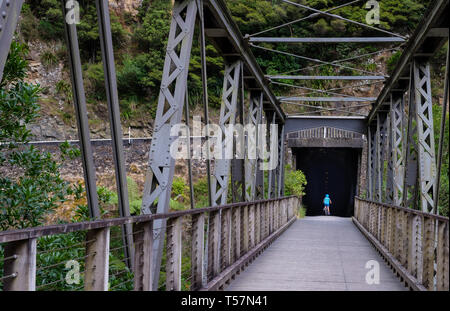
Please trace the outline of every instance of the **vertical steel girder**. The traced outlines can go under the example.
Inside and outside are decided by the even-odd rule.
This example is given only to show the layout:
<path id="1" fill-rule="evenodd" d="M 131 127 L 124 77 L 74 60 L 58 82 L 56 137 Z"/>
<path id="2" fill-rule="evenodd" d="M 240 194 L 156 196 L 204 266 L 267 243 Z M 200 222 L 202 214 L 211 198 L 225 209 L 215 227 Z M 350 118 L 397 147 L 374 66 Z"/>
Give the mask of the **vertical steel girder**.
<path id="1" fill-rule="evenodd" d="M 222 131 L 221 133 L 222 137 L 220 142 L 221 146 L 222 158 L 215 160 L 215 166 L 212 181 L 212 185 L 211 190 L 212 194 L 213 206 L 218 205 L 223 205 L 227 203 L 228 187 L 230 172 L 230 167 L 231 159 L 233 156 L 233 139 L 232 135 L 225 135 L 226 132 L 229 131 L 228 126 L 233 126 L 236 120 L 238 96 L 239 94 L 239 87 L 241 79 L 242 62 L 239 60 L 232 64 L 226 64 L 223 88 L 222 103 L 220 113 L 219 125 Z"/>
<path id="2" fill-rule="evenodd" d="M 376 130 L 373 126 L 369 125 L 368 130 L 368 149 L 367 153 L 368 159 L 367 167 L 368 175 L 367 190 L 368 188 L 367 194 L 369 199 L 372 200 L 374 199 L 375 188 L 375 184 L 376 152 Z"/>
<path id="3" fill-rule="evenodd" d="M 386 129 L 385 127 L 387 118 L 386 114 L 382 113 L 377 113 L 377 127 L 375 141 L 376 146 L 375 147 L 375 167 L 374 165 L 375 171 L 375 175 L 374 173 L 375 179 L 374 196 L 376 201 L 382 202 L 382 193 L 384 166 L 384 157 Z"/>
<path id="4" fill-rule="evenodd" d="M 204 17 L 204 13 L 203 0 L 195 0 L 198 8 L 199 33 L 201 64 L 202 86 L 202 101 L 204 113 L 204 122 L 207 127 L 209 123 L 208 94 L 207 71 L 206 38 L 205 34 Z M 211 164 L 209 154 L 209 149 L 207 149 L 207 158 L 206 162 L 208 191 L 208 199 L 209 205 L 212 205 L 211 188 Z M 206 138 L 208 141 L 208 135 L 206 132 Z"/>
<path id="5" fill-rule="evenodd" d="M 281 125 L 282 127 L 280 132 L 279 133 L 278 145 L 279 151 L 278 153 L 279 157 L 278 168 L 277 166 L 278 171 L 277 192 L 277 197 L 281 197 L 284 196 L 284 181 L 285 159 L 285 130 L 284 125 Z"/>
<path id="6" fill-rule="evenodd" d="M 247 133 L 247 142 L 248 150 L 246 160 L 245 164 L 246 198 L 247 201 L 254 201 L 256 198 L 256 185 L 258 165 L 258 161 L 259 151 L 258 153 L 259 132 L 258 134 L 259 129 L 258 125 L 261 124 L 262 118 L 263 96 L 263 92 L 251 92 L 250 97 L 250 106 L 248 112 L 248 118 L 247 123 L 253 131 Z"/>
<path id="7" fill-rule="evenodd" d="M 416 113 L 418 144 L 419 171 L 420 199 L 422 212 L 432 212 L 435 206 L 434 195 L 434 188 L 436 179 L 436 169 L 435 148 L 433 123 L 432 102 L 430 67 L 428 62 L 424 63 L 415 60 L 413 64 Z"/>
<path id="8" fill-rule="evenodd" d="M 65 23 L 65 34 L 69 59 L 69 63 L 72 83 L 73 97 L 77 122 L 78 134 L 80 142 L 80 149 L 82 157 L 85 185 L 87 198 L 87 202 L 91 218 L 100 218 L 100 213 L 98 203 L 98 198 L 96 188 L 96 177 L 92 149 L 90 141 L 90 134 L 87 115 L 86 101 L 84 88 L 83 84 L 82 69 L 79 49 L 77 36 L 76 23 L 71 24 Z M 67 15 L 67 9 L 64 1 L 62 4 L 63 12 L 63 16 Z"/>
<path id="9" fill-rule="evenodd" d="M 276 190 L 276 186 L 277 176 L 278 171 L 275 167 L 275 169 L 271 170 L 268 171 L 268 193 L 267 195 L 269 199 L 275 197 L 277 192 Z M 268 126 L 267 134 L 268 132 L 267 138 L 269 146 L 270 146 L 270 127 L 271 129 L 269 122 L 271 119 L 271 124 L 275 124 L 275 113 L 272 113 L 274 114 L 268 116 L 267 119 L 267 128 Z M 277 148 L 279 148 L 278 142 L 277 144 Z M 278 135 L 276 139 L 279 139 Z"/>
<path id="10" fill-rule="evenodd" d="M 389 113 L 387 117 L 387 140 L 388 145 L 387 154 L 387 172 L 385 190 L 385 196 L 384 198 L 385 202 L 392 204 L 393 202 L 393 196 L 394 196 L 393 192 L 394 174 L 393 169 L 394 171 L 393 156 L 393 133 L 391 117 L 393 116 Z M 392 104 L 392 94 L 391 97 L 391 106 Z"/>
<path id="11" fill-rule="evenodd" d="M 405 165 L 403 183 L 403 206 L 409 208 L 416 209 L 418 204 L 417 192 L 418 188 L 417 182 L 418 182 L 417 176 L 418 172 L 418 160 L 417 145 L 414 138 L 417 134 L 417 125 L 415 121 L 416 107 L 414 92 L 414 77 L 413 70 L 411 69 L 409 90 L 408 91 L 408 118 L 405 154 Z"/>
<path id="12" fill-rule="evenodd" d="M 265 190 L 264 186 L 265 178 L 264 170 L 262 170 L 263 161 L 262 156 L 265 149 L 265 144 L 267 144 L 266 137 L 266 133 L 260 132 L 258 130 L 257 149 L 257 155 L 256 171 L 255 194 L 255 200 L 261 200 L 265 198 Z M 261 111 L 260 122 L 261 126 L 266 121 L 266 117 Z M 261 105 L 262 107 L 262 100 Z"/>
<path id="13" fill-rule="evenodd" d="M 120 216 L 125 217 L 130 216 L 126 171 L 123 148 L 122 131 L 120 118 L 120 114 L 114 58 L 108 1 L 106 0 L 96 0 L 97 12 L 99 23 L 99 35 L 101 46 L 103 64 L 105 80 L 105 87 L 108 106 L 112 144 L 113 158 L 115 167 L 116 185 L 118 196 L 118 207 Z M 125 246 L 124 251 L 124 257 L 127 258 L 126 263 L 131 268 L 134 262 L 132 226 L 128 224 L 123 226 L 123 241 Z"/>
<path id="14" fill-rule="evenodd" d="M 231 162 L 232 169 L 231 170 L 231 178 L 232 198 L 233 202 L 243 202 L 246 200 L 246 196 L 245 192 L 246 188 L 245 178 L 246 180 L 245 171 L 245 166 L 246 152 L 248 148 L 246 144 L 245 135 L 245 129 L 240 133 L 234 133 L 238 135 L 236 135 L 233 140 L 233 158 Z M 236 118 L 235 121 L 239 126 L 245 124 L 244 111 L 245 100 L 244 97 L 244 84 L 243 67 L 240 76 L 240 84 Z"/>
<path id="15" fill-rule="evenodd" d="M 10 48 L 14 33 L 18 22 L 23 0 L 0 0 L 0 60 L 0 81 L 1 83 L 4 68 Z"/>
<path id="16" fill-rule="evenodd" d="M 171 145 L 178 137 L 178 133 L 171 134 L 171 129 L 173 125 L 181 123 L 185 101 L 189 65 L 196 18 L 197 10 L 196 0 L 175 1 L 173 10 L 162 79 L 156 115 L 152 141 L 149 154 L 149 168 L 145 183 L 141 213 L 145 214 L 154 213 L 168 213 L 175 165 L 175 160 L 170 153 Z M 156 230 L 153 251 L 153 265 L 152 269 L 153 281 L 153 288 L 157 289 L 166 227 L 166 220 L 155 220 L 154 226 Z"/>
<path id="17" fill-rule="evenodd" d="M 405 163 L 404 159 L 405 149 L 404 110 L 404 101 L 403 94 L 399 93 L 393 93 L 392 96 L 390 112 L 391 145 L 392 177 L 392 203 L 396 205 L 401 205 L 403 197 L 403 183 Z"/>

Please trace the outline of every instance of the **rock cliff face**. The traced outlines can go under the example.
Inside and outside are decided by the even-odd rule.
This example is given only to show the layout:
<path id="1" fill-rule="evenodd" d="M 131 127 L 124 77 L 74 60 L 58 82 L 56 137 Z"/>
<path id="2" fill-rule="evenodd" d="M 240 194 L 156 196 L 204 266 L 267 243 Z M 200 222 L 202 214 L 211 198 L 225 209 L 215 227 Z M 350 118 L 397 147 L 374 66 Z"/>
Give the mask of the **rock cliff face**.
<path id="1" fill-rule="evenodd" d="M 112 9 L 127 12 L 133 14 L 131 15 L 136 15 L 139 7 L 142 3 L 142 0 L 109 0 L 109 4 Z"/>

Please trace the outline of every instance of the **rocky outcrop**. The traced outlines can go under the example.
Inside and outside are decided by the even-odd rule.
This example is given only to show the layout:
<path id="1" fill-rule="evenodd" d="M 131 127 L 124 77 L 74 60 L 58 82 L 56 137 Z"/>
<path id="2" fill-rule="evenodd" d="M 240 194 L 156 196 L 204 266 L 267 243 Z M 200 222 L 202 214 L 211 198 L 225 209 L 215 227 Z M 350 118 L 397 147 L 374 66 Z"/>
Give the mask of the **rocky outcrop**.
<path id="1" fill-rule="evenodd" d="M 138 13 L 138 9 L 142 3 L 142 0 L 109 0 L 109 7 L 117 11 L 119 11 L 126 12 L 131 14 L 134 16 Z"/>

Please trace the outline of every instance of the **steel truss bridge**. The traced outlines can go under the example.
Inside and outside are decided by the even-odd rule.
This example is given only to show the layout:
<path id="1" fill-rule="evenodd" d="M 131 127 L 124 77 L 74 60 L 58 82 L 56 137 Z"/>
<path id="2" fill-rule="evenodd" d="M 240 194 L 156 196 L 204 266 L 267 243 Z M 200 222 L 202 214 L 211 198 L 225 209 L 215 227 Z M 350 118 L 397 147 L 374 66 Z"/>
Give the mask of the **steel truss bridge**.
<path id="1" fill-rule="evenodd" d="M 45 290 L 46 284 L 36 284 L 36 273 L 62 263 L 41 267 L 38 263 L 40 238 L 74 232 L 85 232 L 84 256 L 78 259 L 84 268 L 82 290 L 113 290 L 107 286 L 111 277 L 109 255 L 112 251 L 113 229 L 119 228 L 124 261 L 133 274 L 127 281 L 137 290 L 158 290 L 160 275 L 165 275 L 165 290 L 182 290 L 187 281 L 190 290 L 247 289 L 261 289 L 257 284 L 266 284 L 265 289 L 330 289 L 326 284 L 344 284 L 338 280 L 318 280 L 321 268 L 312 275 L 306 270 L 289 271 L 294 277 L 286 281 L 286 273 L 273 268 L 294 265 L 302 255 L 304 265 L 312 264 L 334 247 L 338 255 L 359 260 L 362 265 L 370 258 L 379 258 L 388 280 L 377 289 L 397 289 L 406 287 L 415 290 L 449 290 L 449 218 L 437 215 L 445 118 L 442 118 L 438 154 L 435 149 L 430 70 L 430 59 L 448 39 L 448 0 L 435 0 L 412 36 L 408 38 L 372 26 L 362 25 L 382 32 L 384 36 L 367 38 L 292 38 L 260 37 L 261 33 L 243 36 L 230 15 L 224 0 L 175 0 L 152 140 L 142 206 L 142 216 L 130 216 L 110 20 L 107 0 L 96 0 L 117 186 L 119 219 L 100 219 L 99 207 L 76 25 L 64 23 L 88 206 L 93 221 L 0 232 L 0 243 L 4 250 L 3 269 L 0 280 L 4 290 Z M 204 123 L 209 124 L 206 52 L 205 45 L 207 37 L 224 58 L 225 64 L 220 127 L 235 124 L 277 124 L 279 128 L 276 146 L 278 150 L 277 167 L 268 171 L 266 180 L 260 165 L 264 159 L 217 159 L 213 166 L 208 160 L 209 207 L 168 213 L 176 160 L 170 156 L 170 144 L 179 137 L 170 134 L 171 126 L 191 119 L 187 91 L 188 70 L 196 24 L 199 28 L 203 87 Z M 299 44 L 341 42 L 401 43 L 405 45 L 398 64 L 391 76 L 362 72 L 360 76 L 265 75 L 257 63 L 251 48 L 268 49 L 256 44 L 262 42 Z M 349 181 L 365 174 L 367 181 L 364 188 L 360 181 L 344 185 L 350 201 L 342 211 L 348 221 L 332 217 L 297 220 L 300 198 L 284 195 L 284 172 L 286 160 L 299 169 L 305 164 L 299 151 L 318 147 L 325 157 L 338 149 L 353 150 L 353 156 L 341 166 L 352 172 Z M 362 98 L 336 93 L 331 90 L 310 90 L 335 97 L 276 97 L 269 84 L 282 84 L 282 79 L 313 80 L 383 81 L 384 87 L 377 98 Z M 299 103 L 308 101 L 367 102 L 374 105 L 369 115 L 356 117 L 285 115 L 280 103 Z M 0 79 L 18 21 L 23 0 L 0 0 Z M 289 24 L 323 15 L 358 24 L 330 12 L 338 8 L 322 11 L 289 1 L 281 0 L 313 12 Z M 259 150 L 267 142 L 260 138 L 264 134 L 256 132 L 255 136 L 248 135 L 245 144 L 254 139 Z M 325 64 L 344 69 L 343 61 L 327 62 L 310 58 L 316 67 Z M 448 99 L 448 57 L 447 53 L 444 104 Z M 195 201 L 193 196 L 191 163 L 188 159 L 191 201 Z M 182 256 L 190 257 L 190 268 L 182 270 Z M 320 235 L 325 233 L 337 242 L 330 246 Z M 307 278 L 324 285 L 318 288 L 307 285 Z M 352 285 L 357 289 L 364 288 L 362 277 Z M 321 111 L 352 112 L 343 110 L 322 107 Z M 62 1 L 63 17 L 71 9 Z M 340 289 L 352 289 L 346 282 Z M 344 269 L 344 273 L 363 273 Z M 346 239 L 336 238 L 341 231 Z"/>

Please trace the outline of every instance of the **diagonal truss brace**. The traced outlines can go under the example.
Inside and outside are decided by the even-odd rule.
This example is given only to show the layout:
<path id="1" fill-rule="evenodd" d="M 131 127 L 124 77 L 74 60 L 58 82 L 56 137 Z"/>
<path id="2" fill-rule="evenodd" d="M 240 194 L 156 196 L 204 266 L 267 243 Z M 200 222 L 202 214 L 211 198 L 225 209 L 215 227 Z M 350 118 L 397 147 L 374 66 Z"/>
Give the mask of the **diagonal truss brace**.
<path id="1" fill-rule="evenodd" d="M 259 142 L 259 129 L 258 125 L 261 124 L 262 119 L 263 97 L 263 92 L 252 92 L 250 95 L 250 105 L 248 113 L 248 122 L 247 120 L 248 128 L 252 130 L 247 132 L 247 145 L 249 149 L 246 155 L 251 155 L 247 159 L 245 163 L 246 187 L 246 201 L 252 201 L 256 199 L 256 186 L 257 180 L 258 160 L 257 158 L 259 154 L 257 142 Z"/>
<path id="2" fill-rule="evenodd" d="M 434 189 L 436 177 L 436 166 L 435 149 L 432 106 L 431 80 L 430 73 L 430 67 L 429 63 L 422 63 L 417 60 L 413 62 L 414 84 L 416 110 L 415 117 L 417 124 L 418 150 L 419 168 L 418 173 L 420 190 L 419 191 L 422 212 L 432 212 L 435 206 L 434 195 Z"/>
<path id="3" fill-rule="evenodd" d="M 235 123 L 237 111 L 237 106 L 241 77 L 242 63 L 240 60 L 226 66 L 223 87 L 222 101 L 219 124 L 221 129 L 220 146 L 218 146 L 221 153 L 221 158 L 215 160 L 215 167 L 213 175 L 211 189 L 213 205 L 223 205 L 227 203 L 228 187 L 231 160 L 233 157 L 233 135 L 225 135 L 230 130 L 229 126 L 233 126 Z"/>
<path id="4" fill-rule="evenodd" d="M 170 153 L 171 145 L 177 138 L 179 133 L 171 133 L 172 126 L 181 122 L 185 100 L 189 65 L 197 11 L 196 0 L 187 0 L 183 1 L 175 1 L 172 13 L 172 17 L 163 72 L 152 140 L 149 155 L 149 169 L 147 173 L 144 190 L 141 213 L 145 214 L 154 213 L 168 213 L 175 164 L 175 160 Z M 153 275 L 153 288 L 158 288 L 159 275 L 166 227 L 166 220 L 155 220 L 152 275 Z"/>
<path id="5" fill-rule="evenodd" d="M 399 93 L 393 93 L 392 96 L 390 111 L 390 133 L 391 153 L 390 155 L 392 171 L 392 203 L 399 206 L 401 205 L 403 196 L 403 182 L 405 165 L 405 161 L 404 157 L 405 153 L 405 146 L 404 113 L 404 103 L 403 94 Z"/>

